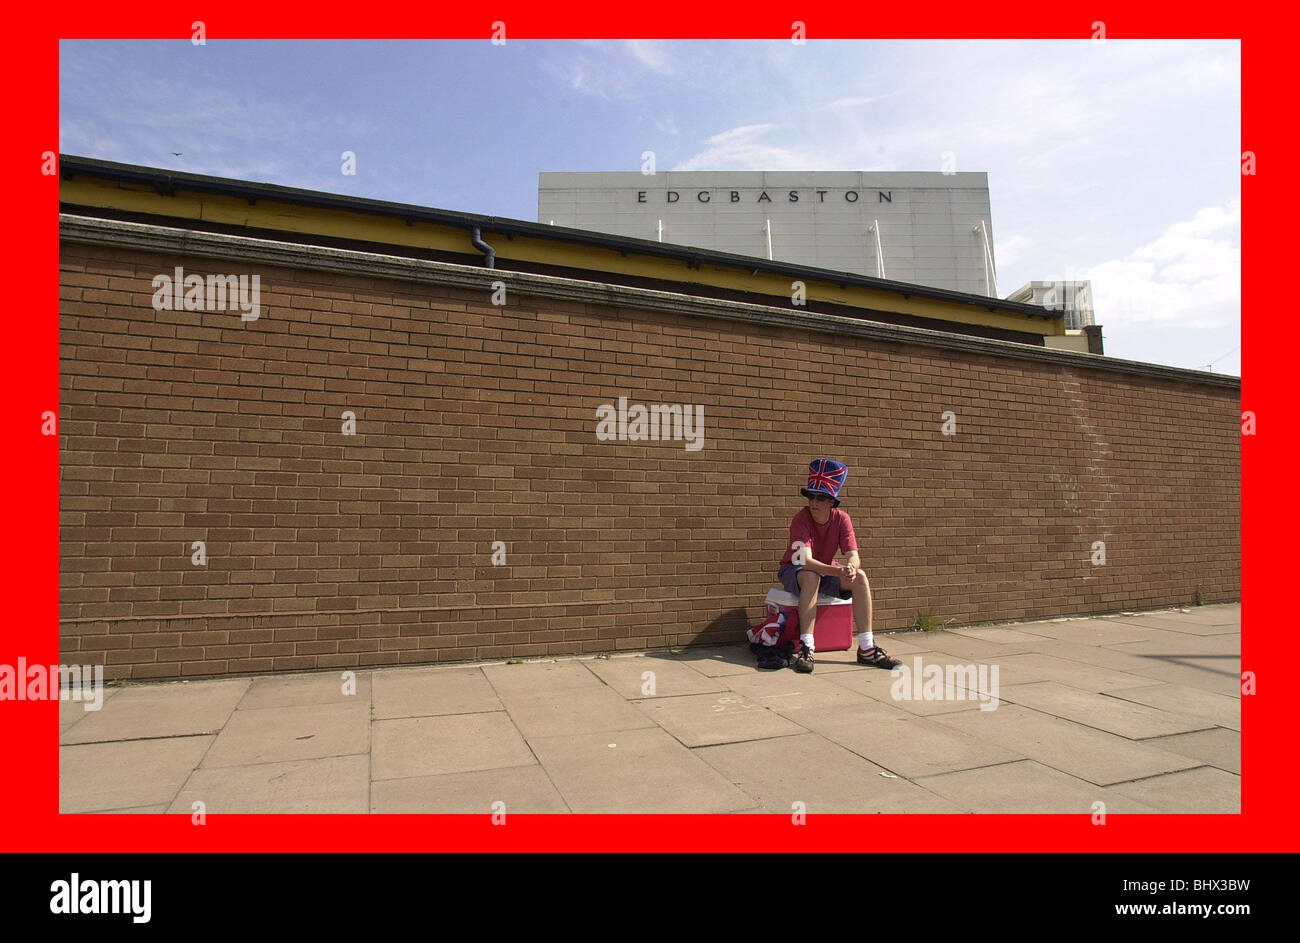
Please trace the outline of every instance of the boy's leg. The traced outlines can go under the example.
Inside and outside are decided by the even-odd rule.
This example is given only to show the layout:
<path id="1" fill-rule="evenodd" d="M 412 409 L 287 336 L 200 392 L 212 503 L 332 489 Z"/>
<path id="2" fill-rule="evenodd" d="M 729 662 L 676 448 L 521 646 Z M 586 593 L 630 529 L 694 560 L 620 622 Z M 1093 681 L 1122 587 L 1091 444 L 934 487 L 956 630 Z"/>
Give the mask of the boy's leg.
<path id="1" fill-rule="evenodd" d="M 796 672 L 810 673 L 814 670 L 813 657 L 813 633 L 815 624 L 817 596 L 821 577 L 803 568 L 798 572 L 800 633 L 800 642 L 790 665 Z"/>
<path id="2" fill-rule="evenodd" d="M 799 615 L 800 619 L 799 630 L 801 636 L 812 636 L 814 629 L 816 614 L 816 604 L 821 578 L 820 576 L 806 569 L 801 569 L 797 576 L 799 588 Z"/>
<path id="3" fill-rule="evenodd" d="M 859 569 L 853 582 L 848 588 L 852 590 L 855 624 L 858 634 L 858 663 L 890 670 L 900 664 L 898 660 L 891 657 L 875 644 L 872 629 L 873 607 L 869 582 L 864 572 Z"/>
<path id="4" fill-rule="evenodd" d="M 860 638 L 863 633 L 871 634 L 872 630 L 873 606 L 869 582 L 864 572 L 859 570 L 851 583 L 843 588 L 852 591 L 852 603 L 854 612 L 855 628 Z"/>

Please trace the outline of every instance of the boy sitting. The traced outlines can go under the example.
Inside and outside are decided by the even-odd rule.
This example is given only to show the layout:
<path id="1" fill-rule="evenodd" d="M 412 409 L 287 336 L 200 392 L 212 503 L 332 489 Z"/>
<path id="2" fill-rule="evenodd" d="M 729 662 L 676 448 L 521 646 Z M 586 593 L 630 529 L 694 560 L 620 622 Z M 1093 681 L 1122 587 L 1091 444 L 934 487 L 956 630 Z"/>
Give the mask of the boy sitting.
<path id="1" fill-rule="evenodd" d="M 799 598 L 800 644 L 791 664 L 796 672 L 811 673 L 814 669 L 814 630 L 818 592 L 852 598 L 855 621 L 859 628 L 857 659 L 858 664 L 891 670 L 901 663 L 874 644 L 872 629 L 872 599 L 867 577 L 861 569 L 856 539 L 849 514 L 839 509 L 838 494 L 847 476 L 847 467 L 842 463 L 819 457 L 811 462 L 808 483 L 800 492 L 809 503 L 796 514 L 790 526 L 790 545 L 782 559 L 778 578 L 785 589 Z M 848 562 L 842 566 L 831 562 L 837 550 L 848 553 Z"/>

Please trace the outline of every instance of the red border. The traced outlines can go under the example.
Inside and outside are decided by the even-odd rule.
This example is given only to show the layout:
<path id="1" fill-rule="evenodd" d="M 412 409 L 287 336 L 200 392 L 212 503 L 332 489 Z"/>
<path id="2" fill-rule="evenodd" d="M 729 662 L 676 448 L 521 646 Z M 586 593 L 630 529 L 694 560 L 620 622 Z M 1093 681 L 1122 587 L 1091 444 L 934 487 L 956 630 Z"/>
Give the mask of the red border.
<path id="1" fill-rule="evenodd" d="M 1274 64 L 1288 62 L 1291 31 L 1265 8 L 1205 2 L 1064 10 L 1036 3 L 953 8 L 797 3 L 759 8 L 746 0 L 726 0 L 722 5 L 572 3 L 543 12 L 533 3 L 498 4 L 478 10 L 401 2 L 333 17 L 314 4 L 210 3 L 184 11 L 173 4 L 19 6 L 2 40 L 14 131 L 1 156 L 11 188 L 10 255 L 17 263 L 7 318 L 9 337 L 6 402 L 13 448 L 3 470 L 11 503 L 7 538 L 0 546 L 14 616 L 0 635 L 0 663 L 57 662 L 58 482 L 57 439 L 40 435 L 40 416 L 57 408 L 57 177 L 40 175 L 41 152 L 58 150 L 58 42 L 60 38 L 189 38 L 191 21 L 204 19 L 208 37 L 487 37 L 494 19 L 505 21 L 509 37 L 789 38 L 791 21 L 804 20 L 811 38 L 1088 37 L 1096 20 L 1105 22 L 1107 38 L 1242 38 L 1242 149 L 1255 152 L 1259 175 L 1243 177 L 1243 302 L 1262 296 L 1267 273 L 1285 273 L 1278 207 L 1283 206 L 1283 132 L 1289 123 L 1288 80 Z M 785 816 L 510 816 L 508 827 L 492 827 L 488 816 L 211 816 L 196 828 L 186 816 L 59 816 L 55 702 L 0 702 L 0 849 L 25 851 L 464 850 L 871 850 L 882 848 L 879 816 L 811 816 L 798 828 Z M 1258 694 L 1243 698 L 1243 813 L 1239 816 L 1109 816 L 1104 826 L 1092 826 L 1089 816 L 912 816 L 887 844 L 896 851 L 1248 851 L 1296 849 L 1297 821 L 1281 739 L 1291 677 L 1280 669 L 1287 604 L 1281 562 L 1291 556 L 1276 535 L 1289 531 L 1295 513 L 1269 496 L 1280 493 L 1285 459 L 1280 404 L 1285 344 L 1256 343 L 1262 314 L 1243 319 L 1243 408 L 1256 411 L 1259 435 L 1243 438 L 1243 669 L 1257 673 Z"/>

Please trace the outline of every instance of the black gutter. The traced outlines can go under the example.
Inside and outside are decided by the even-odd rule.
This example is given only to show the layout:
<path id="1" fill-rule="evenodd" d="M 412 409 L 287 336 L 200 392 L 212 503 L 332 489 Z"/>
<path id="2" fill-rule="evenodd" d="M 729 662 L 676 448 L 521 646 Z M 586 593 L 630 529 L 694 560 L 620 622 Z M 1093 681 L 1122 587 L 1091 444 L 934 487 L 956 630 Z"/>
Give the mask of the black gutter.
<path id="1" fill-rule="evenodd" d="M 478 229 L 512 237 L 519 236 L 605 248 L 628 254 L 648 255 L 685 261 L 690 269 L 699 269 L 702 262 L 803 279 L 896 292 L 906 299 L 915 296 L 1050 320 L 1063 319 L 1064 311 L 955 291 L 732 254 L 511 219 L 479 215 L 259 183 L 144 167 L 69 155 L 59 155 L 59 175 L 71 179 L 81 175 L 149 185 L 161 194 L 171 196 L 181 189 L 243 198 L 253 205 L 263 200 L 399 218 L 410 224 L 417 221 L 473 230 Z"/>

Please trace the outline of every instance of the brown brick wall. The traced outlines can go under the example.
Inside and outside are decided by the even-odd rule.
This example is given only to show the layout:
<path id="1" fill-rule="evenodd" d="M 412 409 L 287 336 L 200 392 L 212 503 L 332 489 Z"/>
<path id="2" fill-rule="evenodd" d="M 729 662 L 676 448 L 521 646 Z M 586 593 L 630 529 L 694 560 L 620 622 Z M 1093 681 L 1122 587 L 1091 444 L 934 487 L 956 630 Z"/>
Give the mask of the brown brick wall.
<path id="1" fill-rule="evenodd" d="M 882 630 L 912 625 L 918 613 L 964 622 L 1092 613 L 1239 598 L 1239 391 L 1187 382 L 847 337 L 512 295 L 501 309 L 485 293 L 260 266 L 261 318 L 245 325 L 235 313 L 153 311 L 151 278 L 183 264 L 187 273 L 231 273 L 230 264 L 65 243 L 61 284 L 61 656 L 67 663 L 105 663 L 108 678 L 145 678 L 623 650 L 738 639 L 772 584 L 809 459 L 826 454 L 850 465 L 843 506 L 854 519 Z M 598 442 L 595 409 L 623 395 L 632 403 L 704 405 L 704 449 L 689 452 L 682 442 Z M 1105 540 L 1107 565 L 1090 565 L 1094 540 Z M 491 565 L 493 540 L 506 543 L 507 566 Z M 206 541 L 207 566 L 191 563 L 193 541 Z M 943 411 L 956 413 L 957 435 L 941 435 Z M 343 411 L 355 412 L 357 435 L 342 435 Z"/>

